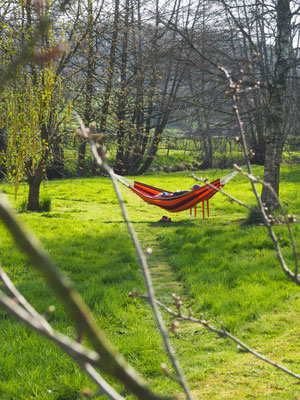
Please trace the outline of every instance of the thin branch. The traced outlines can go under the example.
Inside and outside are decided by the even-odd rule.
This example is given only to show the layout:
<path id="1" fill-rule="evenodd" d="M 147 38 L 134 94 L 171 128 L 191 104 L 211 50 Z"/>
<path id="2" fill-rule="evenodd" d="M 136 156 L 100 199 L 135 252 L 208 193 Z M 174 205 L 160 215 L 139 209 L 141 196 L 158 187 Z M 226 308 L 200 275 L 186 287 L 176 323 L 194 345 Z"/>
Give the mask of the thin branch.
<path id="1" fill-rule="evenodd" d="M 160 400 L 163 398 L 156 395 L 146 387 L 144 382 L 140 376 L 126 362 L 121 355 L 114 350 L 96 323 L 89 309 L 83 302 L 79 294 L 73 287 L 68 279 L 59 273 L 54 264 L 49 258 L 38 240 L 27 232 L 2 198 L 0 201 L 0 218 L 6 226 L 23 252 L 29 256 L 32 263 L 42 274 L 51 288 L 65 306 L 78 326 L 82 333 L 84 333 L 96 352 L 97 356 L 93 363 L 101 368 L 102 371 L 118 379 L 130 390 L 140 398 L 152 400 Z M 23 308 L 18 305 L 21 319 L 26 323 L 29 319 L 24 317 L 24 313 L 32 321 L 36 320 Z M 10 309 L 13 301 L 2 294 L 0 303 L 5 307 Z M 43 334 L 45 331 L 45 327 L 40 321 L 35 323 L 38 331 Z"/>
<path id="2" fill-rule="evenodd" d="M 36 311 L 27 301 L 23 296 L 12 283 L 8 276 L 0 264 L 0 278 L 2 281 L 5 287 L 10 295 L 17 300 L 18 304 L 19 304 L 33 317 L 39 318 L 40 316 Z"/>
<path id="3" fill-rule="evenodd" d="M 296 255 L 295 262 L 296 264 L 295 273 L 288 268 L 283 257 L 278 241 L 274 232 L 271 224 L 266 212 L 264 204 L 263 204 L 255 186 L 255 181 L 252 179 L 250 179 L 252 190 L 256 198 L 259 209 L 263 217 L 264 223 L 268 230 L 269 235 L 273 242 L 278 259 L 280 263 L 282 269 L 287 276 L 295 283 L 300 286 L 300 280 L 298 276 L 298 268 L 297 253 L 295 248 L 293 253 Z M 240 115 L 238 106 L 238 102 L 239 86 L 235 84 L 231 76 L 227 70 L 223 67 L 219 65 L 219 68 L 225 75 L 229 83 L 230 94 L 232 99 L 232 108 L 236 115 L 236 119 L 237 119 L 241 142 L 245 156 L 246 164 L 249 176 L 253 177 L 252 170 L 247 148 L 245 135 L 242 121 Z M 240 167 L 236 166 L 236 169 L 240 172 L 243 170 Z"/>
<path id="4" fill-rule="evenodd" d="M 251 211 L 255 211 L 255 209 L 251 207 L 237 199 L 222 190 L 223 189 L 218 188 L 210 183 L 206 182 L 206 180 L 197 177 L 193 174 L 191 174 L 190 177 L 191 177 L 197 181 L 199 181 L 204 183 L 218 192 L 219 192 L 230 199 L 231 201 L 235 202 L 240 205 L 250 210 Z"/>
<path id="5" fill-rule="evenodd" d="M 122 396 L 111 387 L 108 383 L 91 365 L 87 363 L 85 364 L 78 363 L 81 367 L 86 373 L 96 384 L 100 389 L 100 392 L 108 397 L 113 400 L 124 400 L 124 397 Z"/>
<path id="6" fill-rule="evenodd" d="M 77 116 L 81 129 L 81 135 L 89 141 L 94 157 L 97 163 L 109 176 L 113 184 L 122 212 L 123 217 L 126 223 L 133 243 L 136 250 L 137 256 L 144 275 L 145 282 L 147 287 L 149 298 L 149 303 L 152 309 L 161 335 L 169 357 L 178 376 L 179 382 L 184 390 L 188 399 L 192 399 L 190 391 L 183 373 L 175 354 L 174 349 L 168 338 L 167 330 L 160 312 L 155 301 L 155 295 L 151 277 L 147 261 L 128 215 L 123 198 L 113 171 L 110 167 L 103 162 L 105 155 L 101 147 L 97 147 L 91 136 L 89 129 L 84 126 L 83 122 L 79 116 Z"/>
<path id="7" fill-rule="evenodd" d="M 70 339 L 66 336 L 52 329 L 46 320 L 42 316 L 38 314 L 22 295 L 18 291 L 5 273 L 1 267 L 1 277 L 4 282 L 5 280 L 5 287 L 9 288 L 9 292 L 14 294 L 16 297 L 10 299 L 0 291 L 0 304 L 11 314 L 23 322 L 32 329 L 41 334 L 56 344 L 72 358 L 88 375 L 97 385 L 100 390 L 110 398 L 113 400 L 123 400 L 123 397 L 118 394 L 93 367 L 91 364 L 96 364 L 99 359 L 98 355 L 94 351 L 85 349 L 82 345 Z M 19 306 L 17 302 L 21 302 L 23 308 Z M 27 310 L 28 307 L 30 311 Z M 25 304 L 26 310 L 24 307 Z"/>
<path id="8" fill-rule="evenodd" d="M 258 177 L 254 177 L 254 176 L 247 173 L 242 170 L 239 170 L 240 173 L 245 176 L 252 181 L 256 183 L 259 183 L 268 188 L 272 193 L 278 204 L 280 208 L 285 221 L 288 227 L 289 235 L 293 250 L 294 257 L 295 263 L 295 272 L 294 274 L 297 279 L 299 279 L 298 276 L 299 265 L 298 260 L 298 253 L 296 247 L 295 241 L 291 230 L 291 219 L 293 222 L 294 218 L 291 216 L 289 217 L 286 213 L 282 203 L 281 202 L 277 194 L 274 189 L 269 183 L 265 182 Z"/>
<path id="9" fill-rule="evenodd" d="M 226 337 L 237 343 L 242 348 L 256 357 L 277 368 L 299 380 L 300 380 L 300 375 L 273 361 L 264 356 L 251 348 L 239 339 L 224 329 L 219 329 L 211 325 L 205 320 L 193 318 L 192 316 L 188 316 L 184 315 L 180 312 L 180 313 L 174 311 L 157 300 L 154 301 L 169 314 L 181 320 L 189 321 L 195 323 L 200 324 L 209 330 L 217 334 L 221 337 Z M 149 301 L 148 296 L 140 295 L 138 292 L 134 292 L 135 295 L 143 299 Z"/>
<path id="10" fill-rule="evenodd" d="M 11 314 L 31 328 L 40 334 L 46 337 L 55 343 L 68 354 L 77 361 L 97 365 L 99 362 L 99 356 L 94 350 L 88 350 L 78 343 L 70 339 L 66 336 L 52 329 L 46 320 L 39 316 L 39 318 L 31 316 L 24 308 L 17 304 L 15 300 L 10 298 L 0 290 L 0 304 Z"/>

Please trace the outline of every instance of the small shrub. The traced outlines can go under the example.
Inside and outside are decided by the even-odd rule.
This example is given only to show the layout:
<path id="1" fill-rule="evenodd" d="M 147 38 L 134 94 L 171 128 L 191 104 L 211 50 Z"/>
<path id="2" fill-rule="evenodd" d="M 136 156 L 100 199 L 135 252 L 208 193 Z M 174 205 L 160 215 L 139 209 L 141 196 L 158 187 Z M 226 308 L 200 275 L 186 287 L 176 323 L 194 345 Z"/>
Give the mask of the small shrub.
<path id="1" fill-rule="evenodd" d="M 45 212 L 49 212 L 51 209 L 51 198 L 48 196 L 43 196 L 42 198 L 41 196 L 40 203 L 40 211 Z"/>
<path id="2" fill-rule="evenodd" d="M 263 223 L 263 217 L 259 209 L 251 209 L 249 213 L 247 218 L 245 220 L 244 224 L 248 225 L 252 225 L 256 224 Z"/>

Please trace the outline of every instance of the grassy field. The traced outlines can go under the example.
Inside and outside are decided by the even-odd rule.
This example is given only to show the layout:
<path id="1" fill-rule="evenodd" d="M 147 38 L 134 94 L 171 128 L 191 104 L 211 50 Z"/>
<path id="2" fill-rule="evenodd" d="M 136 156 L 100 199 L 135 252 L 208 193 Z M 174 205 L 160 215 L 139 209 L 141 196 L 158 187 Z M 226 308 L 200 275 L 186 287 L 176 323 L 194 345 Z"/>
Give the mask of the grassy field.
<path id="1" fill-rule="evenodd" d="M 210 202 L 210 219 L 189 219 L 189 212 L 168 215 L 173 219 L 169 225 L 157 222 L 165 213 L 158 208 L 149 206 L 124 187 L 123 192 L 131 219 L 144 248 L 153 247 L 149 261 L 158 298 L 170 304 L 173 292 L 182 295 L 185 306 L 218 326 L 222 324 L 252 347 L 300 374 L 299 307 L 300 293 L 298 287 L 287 279 L 281 270 L 264 226 L 243 224 L 247 211 L 218 194 Z M 40 239 L 61 270 L 72 280 L 109 338 L 125 357 L 149 382 L 151 387 L 161 393 L 179 393 L 179 386 L 161 373 L 160 363 L 165 362 L 169 365 L 149 307 L 139 299 L 129 299 L 126 294 L 133 289 L 145 291 L 141 273 L 110 183 L 107 178 L 88 178 L 46 182 L 41 191 L 52 199 L 52 211 L 40 213 L 21 213 L 20 217 Z M 200 326 L 180 323 L 179 333 L 170 335 L 195 397 L 200 399 L 300 399 L 299 387 L 292 378 L 259 361 L 249 354 L 239 353 L 235 344 L 217 337 Z M 58 349 L 0 310 L 0 400 L 32 399 L 69 400 L 80 399 L 82 389 L 94 386 L 72 361 Z M 40 313 L 46 310 L 51 303 L 57 307 L 50 320 L 53 327 L 72 337 L 76 337 L 76 327 L 30 265 L 29 261 L 16 248 L 4 228 L 0 225 L 1 250 L 0 261 L 11 279 Z M 280 196 L 289 212 L 300 218 L 300 166 L 285 166 L 282 171 Z M 140 179 L 147 183 L 172 190 L 189 188 L 195 183 L 186 171 L 180 173 L 148 175 Z M 256 204 L 249 183 L 242 177 L 237 177 L 225 187 L 228 193 L 251 205 Z M 292 265 L 292 254 L 285 224 L 276 226 L 286 260 Z M 23 202 L 27 192 L 26 186 L 21 186 L 17 200 L 13 199 L 14 188 L 8 184 L 1 187 L 16 207 Z M 225 175 L 228 171 L 204 171 L 210 180 Z M 291 226 L 299 249 L 300 229 L 298 222 Z M 257 168 L 254 175 L 262 175 L 262 170 Z M 125 397 L 127 392 L 117 386 Z"/>

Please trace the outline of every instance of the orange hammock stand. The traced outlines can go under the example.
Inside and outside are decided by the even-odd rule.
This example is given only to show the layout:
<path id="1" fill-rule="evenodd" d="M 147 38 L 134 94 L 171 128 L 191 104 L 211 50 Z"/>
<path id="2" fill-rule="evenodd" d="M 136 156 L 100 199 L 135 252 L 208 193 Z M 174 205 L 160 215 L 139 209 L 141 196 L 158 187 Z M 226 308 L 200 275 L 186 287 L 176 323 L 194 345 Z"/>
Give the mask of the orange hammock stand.
<path id="1" fill-rule="evenodd" d="M 209 218 L 209 199 L 217 193 L 218 189 L 222 188 L 227 183 L 238 173 L 235 171 L 223 178 L 218 179 L 210 183 L 188 191 L 184 191 L 178 194 L 159 188 L 126 178 L 115 174 L 116 178 L 131 189 L 132 191 L 149 204 L 157 206 L 169 212 L 179 212 L 190 209 L 190 215 L 192 215 L 192 210 L 194 207 L 194 215 L 196 218 L 197 212 L 197 204 L 201 202 L 202 204 L 202 211 L 203 219 L 205 216 L 205 208 L 204 204 L 206 201 L 207 215 Z M 166 198 L 162 195 L 166 193 Z"/>

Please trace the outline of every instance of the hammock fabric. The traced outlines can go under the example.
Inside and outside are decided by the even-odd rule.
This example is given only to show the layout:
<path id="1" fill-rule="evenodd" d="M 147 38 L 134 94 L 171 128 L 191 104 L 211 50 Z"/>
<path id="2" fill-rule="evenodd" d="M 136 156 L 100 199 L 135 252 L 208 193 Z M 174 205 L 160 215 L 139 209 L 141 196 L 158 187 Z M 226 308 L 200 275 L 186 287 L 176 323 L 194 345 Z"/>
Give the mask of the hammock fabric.
<path id="1" fill-rule="evenodd" d="M 213 195 L 217 193 L 217 189 L 221 188 L 238 173 L 235 171 L 224 178 L 218 179 L 210 183 L 198 188 L 189 190 L 182 194 L 178 194 L 159 188 L 155 187 L 136 181 L 131 180 L 117 175 L 114 176 L 132 190 L 132 191 L 149 204 L 157 206 L 169 212 L 179 212 L 190 209 L 190 214 L 192 214 L 192 208 L 194 207 L 196 217 L 196 207 L 198 203 L 202 202 L 202 207 L 203 219 L 204 217 L 204 202 L 206 201 L 208 217 L 209 215 L 209 206 L 208 201 Z M 159 196 L 164 192 L 171 194 L 172 195 L 165 197 Z"/>
<path id="2" fill-rule="evenodd" d="M 191 209 L 199 203 L 209 199 L 218 191 L 215 189 L 221 187 L 220 178 L 211 183 L 215 188 L 208 185 L 192 190 L 188 191 L 187 193 L 165 197 L 154 197 L 158 194 L 163 192 L 172 193 L 165 190 L 154 187 L 135 181 L 133 187 L 130 186 L 130 189 L 145 201 L 149 204 L 155 205 L 160 207 L 170 212 L 180 212 L 189 209 Z"/>

